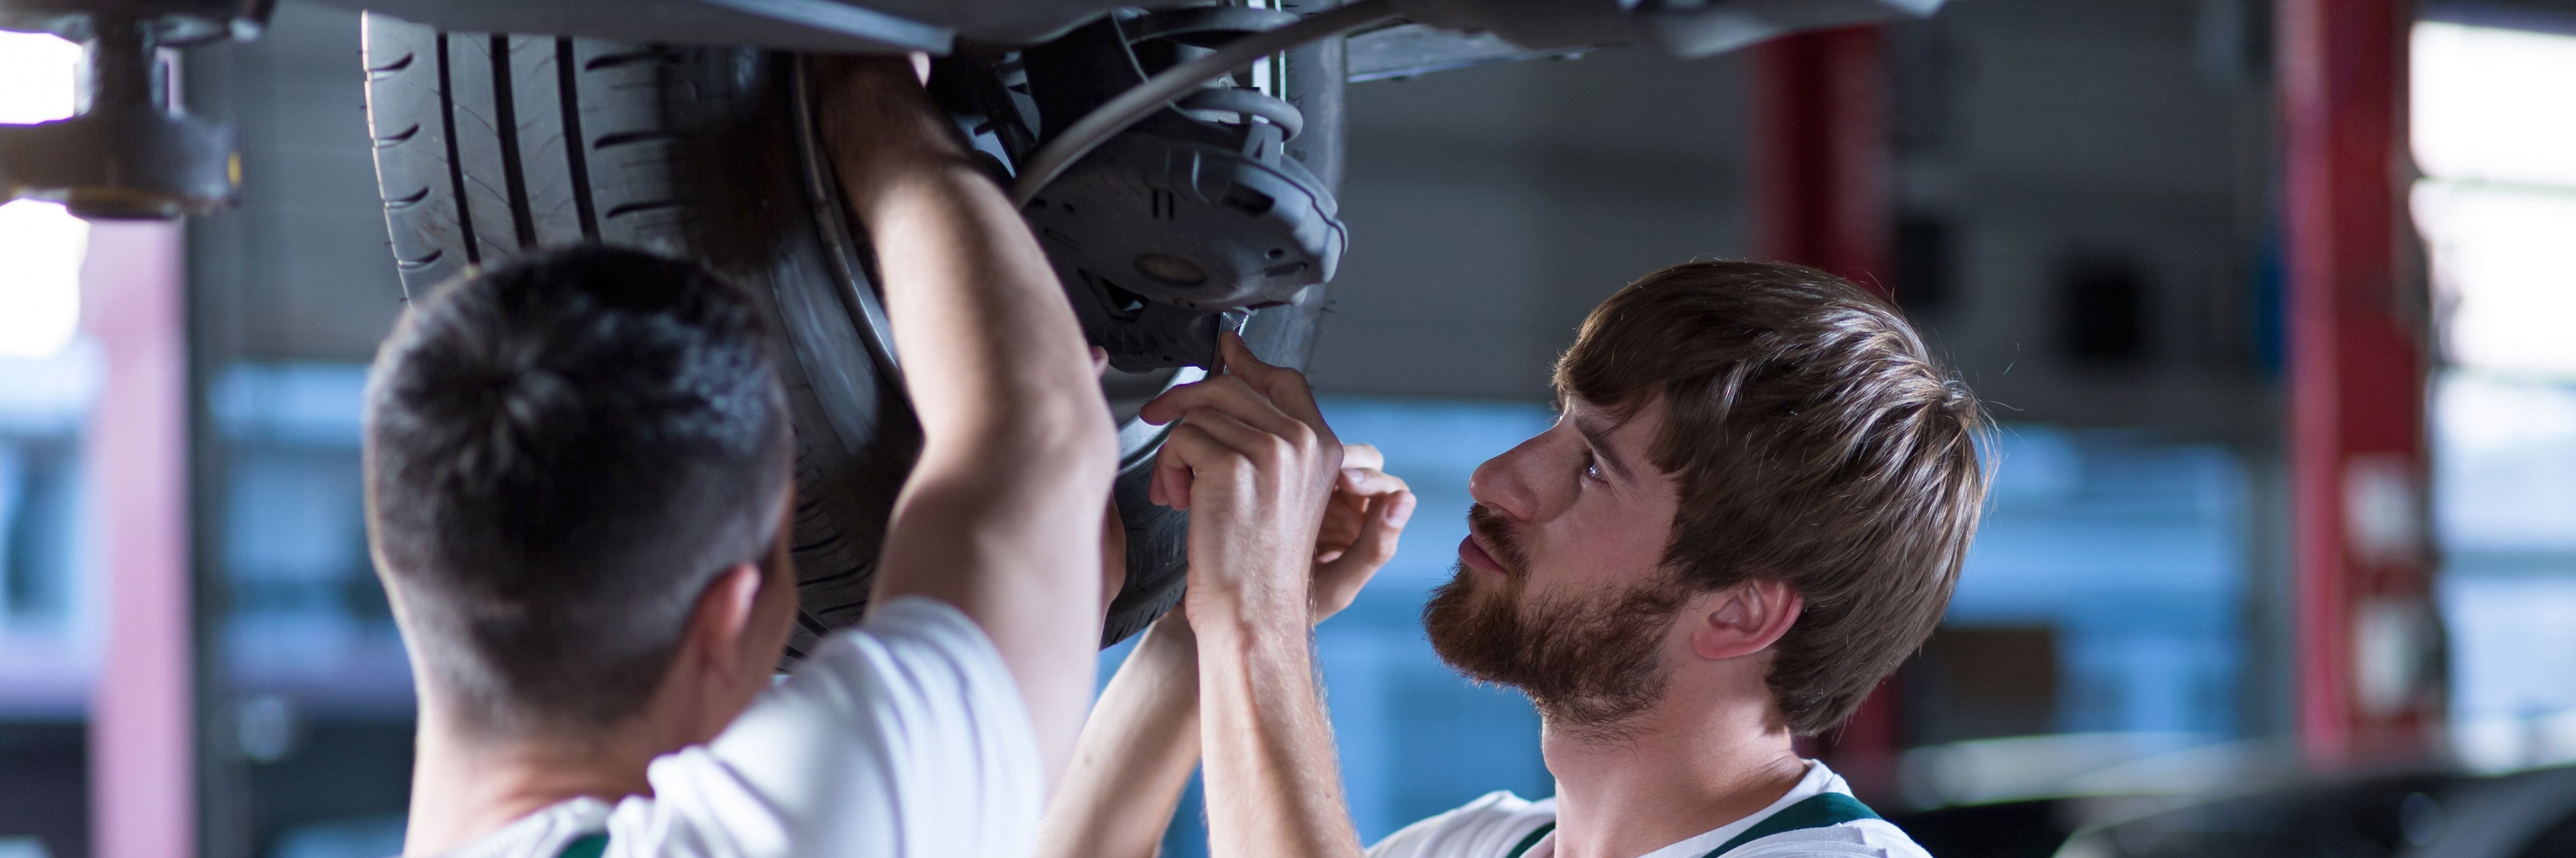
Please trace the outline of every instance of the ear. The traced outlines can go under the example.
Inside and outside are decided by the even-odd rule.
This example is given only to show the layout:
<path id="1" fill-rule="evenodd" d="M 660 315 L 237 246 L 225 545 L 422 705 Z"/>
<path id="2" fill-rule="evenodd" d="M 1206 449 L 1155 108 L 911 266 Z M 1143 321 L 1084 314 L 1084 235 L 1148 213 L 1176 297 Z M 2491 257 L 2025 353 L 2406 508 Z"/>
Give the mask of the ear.
<path id="1" fill-rule="evenodd" d="M 741 670 L 744 648 L 752 644 L 756 608 L 763 589 L 763 570 L 754 563 L 739 563 L 718 573 L 702 592 L 693 609 L 683 647 L 684 656 L 702 660 L 699 669 L 706 671 L 714 678 L 729 679 Z"/>
<path id="2" fill-rule="evenodd" d="M 1701 658 L 1720 661 L 1764 652 L 1791 628 L 1803 609 L 1803 598 L 1784 582 L 1768 579 L 1758 579 L 1702 596 L 1693 607 L 1691 637 L 1692 651 Z"/>
<path id="3" fill-rule="evenodd" d="M 759 678 L 764 686 L 781 664 L 785 646 L 796 628 L 799 605 L 799 581 L 792 553 L 795 504 L 794 484 L 791 479 L 787 484 L 771 546 L 755 577 L 761 582 L 751 610 L 748 629 L 743 633 L 744 644 L 738 652 L 742 674 Z"/>

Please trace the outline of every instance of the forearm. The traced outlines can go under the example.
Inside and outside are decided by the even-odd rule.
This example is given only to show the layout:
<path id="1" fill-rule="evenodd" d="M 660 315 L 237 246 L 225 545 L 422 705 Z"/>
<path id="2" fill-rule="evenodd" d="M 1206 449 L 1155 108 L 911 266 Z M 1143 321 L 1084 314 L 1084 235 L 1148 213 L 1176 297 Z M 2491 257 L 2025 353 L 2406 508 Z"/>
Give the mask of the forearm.
<path id="1" fill-rule="evenodd" d="M 975 170 L 907 70 L 882 60 L 828 62 L 821 72 L 832 100 L 821 121 L 846 198 L 878 251 L 878 274 L 909 395 L 924 434 L 923 447 L 895 507 L 877 568 L 876 597 L 917 594 L 948 601 L 978 623 L 1013 674 L 1036 731 L 1050 786 L 1070 753 L 1090 698 L 1100 617 L 1100 517 L 1116 467 L 1115 435 L 1071 306 L 1026 226 L 995 184 Z"/>
<path id="2" fill-rule="evenodd" d="M 1194 635 L 1177 609 L 1149 629 L 1103 692 L 1083 730 L 1067 774 L 1048 810 L 1041 836 L 1038 858 L 1152 858 L 1200 755 L 1198 668 Z"/>
<path id="3" fill-rule="evenodd" d="M 1114 464 L 1114 437 L 1070 303 L 1042 252 L 1000 190 L 961 158 L 931 160 L 860 185 L 861 215 L 877 247 L 902 249 L 879 255 L 879 269 L 897 351 L 903 356 L 908 392 L 923 428 L 926 448 L 954 444 L 976 459 L 1038 468 L 1086 466 L 1101 473 L 1063 475 L 1106 478 Z"/>
<path id="4" fill-rule="evenodd" d="M 907 174 L 878 189 L 866 217 L 879 253 L 890 319 L 924 441 L 886 542 L 886 568 L 943 574 L 909 584 L 949 601 L 977 620 L 1011 666 L 1036 724 L 1051 784 L 1071 752 L 1091 696 L 1100 615 L 1099 518 L 1115 472 L 1115 438 L 1071 308 L 1025 228 L 989 180 L 959 165 Z"/>
<path id="5" fill-rule="evenodd" d="M 1220 858 L 1291 856 L 1303 858 L 1356 858 L 1361 852 L 1342 792 L 1331 729 L 1317 684 L 1306 625 L 1302 622 L 1211 622 L 1199 624 L 1201 693 L 1211 855 Z"/>
<path id="6" fill-rule="evenodd" d="M 1166 392 L 1142 409 L 1145 420 L 1174 423 L 1157 458 L 1153 496 L 1190 512 L 1189 586 L 1182 605 L 1196 637 L 1211 854 L 1220 858 L 1358 858 L 1362 855 L 1341 787 L 1333 738 L 1316 676 L 1310 633 L 1313 622 L 1348 605 L 1355 590 L 1389 555 L 1410 501 L 1401 484 L 1344 471 L 1350 461 L 1369 475 L 1382 463 L 1373 447 L 1346 448 L 1330 433 L 1301 374 L 1261 362 L 1231 333 L 1219 344 L 1228 373 Z M 1335 499 L 1346 486 L 1354 501 Z"/>

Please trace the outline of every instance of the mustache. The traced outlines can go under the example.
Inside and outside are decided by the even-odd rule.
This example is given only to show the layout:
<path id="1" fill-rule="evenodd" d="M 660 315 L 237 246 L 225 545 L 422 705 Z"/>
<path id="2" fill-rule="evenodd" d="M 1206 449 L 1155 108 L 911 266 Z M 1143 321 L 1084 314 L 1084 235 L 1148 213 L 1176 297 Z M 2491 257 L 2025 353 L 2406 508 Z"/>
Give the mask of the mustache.
<path id="1" fill-rule="evenodd" d="M 1669 675 L 1658 653 L 1663 631 L 1691 594 L 1670 579 L 1534 598 L 1525 596 L 1531 570 L 1511 518 L 1478 504 L 1469 509 L 1469 524 L 1483 547 L 1504 570 L 1503 582 L 1485 582 L 1462 567 L 1455 578 L 1436 589 L 1422 611 L 1423 628 L 1434 650 L 1444 662 L 1473 681 L 1516 688 L 1529 697 L 1551 729 L 1561 729 L 1587 743 L 1619 742 L 1633 735 L 1633 718 L 1663 700 Z"/>
<path id="2" fill-rule="evenodd" d="M 1511 528 L 1510 520 L 1481 504 L 1471 504 L 1467 517 L 1470 528 L 1489 553 L 1512 578 L 1524 577 L 1527 572 L 1527 555 L 1525 547 Z"/>

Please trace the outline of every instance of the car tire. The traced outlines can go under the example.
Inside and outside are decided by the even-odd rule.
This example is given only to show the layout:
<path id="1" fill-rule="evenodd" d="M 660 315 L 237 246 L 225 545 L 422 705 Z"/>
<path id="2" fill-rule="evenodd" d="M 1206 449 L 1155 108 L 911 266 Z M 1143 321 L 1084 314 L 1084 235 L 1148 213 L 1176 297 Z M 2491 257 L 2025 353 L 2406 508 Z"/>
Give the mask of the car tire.
<path id="1" fill-rule="evenodd" d="M 824 634 L 862 618 L 889 513 L 921 442 L 869 274 L 868 250 L 844 217 L 828 168 L 815 152 L 799 57 L 747 48 L 651 45 L 537 35 L 448 32 L 370 12 L 365 21 L 364 53 L 370 125 L 394 260 L 408 296 L 420 296 L 444 280 L 540 248 L 594 241 L 696 260 L 758 294 L 778 336 L 795 429 L 798 500 L 793 538 L 802 607 L 790 655 L 806 653 Z M 1187 515 L 1148 503 L 1145 495 L 1162 431 L 1132 418 L 1141 401 L 1192 371 L 1105 381 L 1120 420 L 1121 468 L 1113 493 L 1128 533 L 1128 575 L 1104 622 L 1104 646 L 1136 633 L 1178 601 L 1185 576 Z M 1312 347 L 1324 290 L 1318 285 L 1287 305 L 1257 311 L 1243 329 L 1247 340 L 1266 360 L 1302 367 Z M 1340 70 L 1318 75 L 1306 101 L 1330 107 L 1327 139 L 1307 148 L 1338 175 Z M 1304 54 L 1339 63 L 1339 44 Z"/>

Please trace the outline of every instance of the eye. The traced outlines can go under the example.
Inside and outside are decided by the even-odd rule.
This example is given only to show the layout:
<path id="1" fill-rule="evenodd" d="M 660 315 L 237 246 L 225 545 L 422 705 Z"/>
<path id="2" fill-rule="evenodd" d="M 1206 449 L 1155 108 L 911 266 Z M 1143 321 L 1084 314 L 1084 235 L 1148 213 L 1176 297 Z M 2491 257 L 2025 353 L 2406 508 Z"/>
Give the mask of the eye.
<path id="1" fill-rule="evenodd" d="M 1605 479 L 1600 462 L 1594 451 L 1587 447 L 1584 451 L 1583 462 L 1583 477 L 1588 480 L 1601 481 Z"/>

